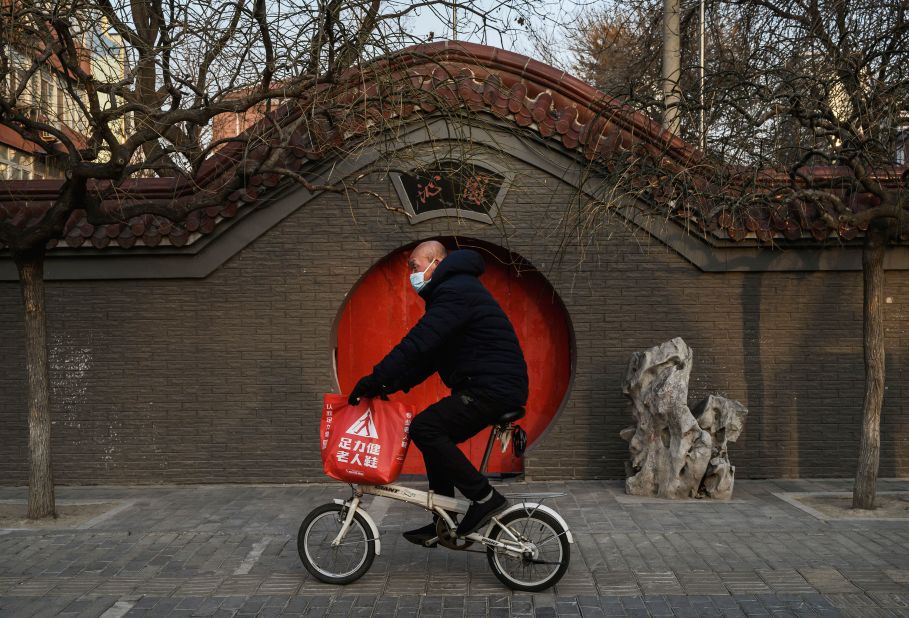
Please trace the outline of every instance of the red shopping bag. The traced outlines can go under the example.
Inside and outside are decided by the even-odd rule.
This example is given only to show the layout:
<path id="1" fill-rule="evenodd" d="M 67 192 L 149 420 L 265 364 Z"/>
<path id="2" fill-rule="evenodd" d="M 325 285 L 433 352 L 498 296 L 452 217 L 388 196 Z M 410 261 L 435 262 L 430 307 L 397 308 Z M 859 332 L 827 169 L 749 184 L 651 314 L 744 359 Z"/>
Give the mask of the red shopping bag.
<path id="1" fill-rule="evenodd" d="M 358 405 L 352 406 L 347 403 L 347 396 L 335 394 L 325 394 L 321 421 L 320 442 L 324 473 L 331 477 L 346 482 L 371 485 L 391 483 L 400 475 L 409 443 L 408 429 L 414 416 L 414 408 L 400 403 L 362 397 Z"/>

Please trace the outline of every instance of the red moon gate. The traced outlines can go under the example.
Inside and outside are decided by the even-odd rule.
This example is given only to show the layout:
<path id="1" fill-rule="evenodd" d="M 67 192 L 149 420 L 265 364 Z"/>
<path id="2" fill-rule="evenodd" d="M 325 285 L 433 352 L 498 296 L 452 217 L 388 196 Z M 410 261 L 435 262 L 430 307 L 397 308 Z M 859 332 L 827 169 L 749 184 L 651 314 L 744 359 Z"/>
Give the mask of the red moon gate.
<path id="1" fill-rule="evenodd" d="M 529 375 L 529 396 L 526 416 L 520 423 L 528 433 L 528 445 L 533 444 L 553 419 L 566 393 L 571 373 L 570 330 L 565 308 L 553 289 L 539 272 L 525 265 L 520 273 L 510 264 L 521 263 L 502 249 L 479 248 L 486 262 L 486 270 L 481 279 L 512 321 L 525 356 Z M 359 378 L 371 372 L 374 365 L 392 349 L 424 313 L 424 302 L 411 288 L 407 261 L 413 247 L 409 246 L 385 257 L 370 270 L 348 298 L 340 317 L 337 334 L 337 374 L 342 393 L 349 393 Z M 395 393 L 390 399 L 415 405 L 419 411 L 450 393 L 436 374 L 407 393 Z M 489 472 L 522 472 L 522 461 L 514 457 L 510 446 L 504 455 L 499 448 L 494 449 L 488 468 Z M 479 467 L 488 436 L 487 430 L 460 446 L 475 465 Z M 407 474 L 426 473 L 419 449 L 413 447 L 409 451 L 403 470 Z"/>

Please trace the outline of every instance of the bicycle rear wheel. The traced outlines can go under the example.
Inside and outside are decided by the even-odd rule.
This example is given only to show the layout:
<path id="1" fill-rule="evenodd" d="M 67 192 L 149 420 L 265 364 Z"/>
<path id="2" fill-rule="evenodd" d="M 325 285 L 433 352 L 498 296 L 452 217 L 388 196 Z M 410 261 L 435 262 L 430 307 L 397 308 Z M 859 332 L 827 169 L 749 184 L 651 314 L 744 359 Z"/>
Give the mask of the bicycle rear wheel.
<path id="1" fill-rule="evenodd" d="M 300 527 L 297 540 L 298 552 L 305 567 L 314 577 L 326 583 L 337 584 L 348 584 L 358 579 L 368 571 L 375 557 L 375 540 L 370 537 L 370 528 L 360 513 L 356 513 L 344 538 L 338 546 L 332 548 L 331 543 L 337 536 L 343 524 L 348 511 L 346 507 L 332 503 L 317 507 L 305 518 Z"/>
<path id="2" fill-rule="evenodd" d="M 503 542 L 517 540 L 525 544 L 527 549 L 522 556 L 511 555 L 501 548 L 487 547 L 487 556 L 490 567 L 498 579 L 512 590 L 535 592 L 547 589 L 559 581 L 567 569 L 570 561 L 570 547 L 565 528 L 548 513 L 528 508 L 510 512 L 498 518 L 501 525 L 495 525 L 488 537 Z"/>

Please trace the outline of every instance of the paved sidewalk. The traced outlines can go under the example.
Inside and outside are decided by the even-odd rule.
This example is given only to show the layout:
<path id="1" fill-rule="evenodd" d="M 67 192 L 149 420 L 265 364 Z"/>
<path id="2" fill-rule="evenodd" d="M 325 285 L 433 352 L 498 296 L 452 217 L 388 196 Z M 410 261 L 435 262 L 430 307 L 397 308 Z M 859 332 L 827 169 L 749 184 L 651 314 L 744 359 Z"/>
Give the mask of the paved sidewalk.
<path id="1" fill-rule="evenodd" d="M 555 504 L 575 533 L 571 566 L 559 585 L 543 594 L 510 593 L 490 572 L 484 554 L 419 548 L 400 539 L 400 531 L 426 523 L 426 514 L 417 508 L 381 499 L 368 506 L 382 532 L 382 551 L 365 577 L 346 587 L 327 586 L 313 579 L 301 565 L 296 549 L 296 529 L 311 508 L 346 494 L 342 484 L 285 486 L 95 487 L 57 489 L 58 501 L 117 501 L 123 508 L 82 528 L 50 531 L 0 530 L 0 616 L 223 616 L 246 615 L 408 616 L 768 616 L 909 616 L 909 521 L 823 521 L 774 495 L 784 492 L 850 491 L 851 480 L 798 481 L 737 481 L 735 500 L 724 503 L 701 501 L 668 502 L 624 496 L 621 482 L 501 483 L 502 492 L 565 491 Z M 878 491 L 909 491 L 909 480 L 881 480 Z M 23 488 L 0 488 L 0 500 L 25 499 Z"/>

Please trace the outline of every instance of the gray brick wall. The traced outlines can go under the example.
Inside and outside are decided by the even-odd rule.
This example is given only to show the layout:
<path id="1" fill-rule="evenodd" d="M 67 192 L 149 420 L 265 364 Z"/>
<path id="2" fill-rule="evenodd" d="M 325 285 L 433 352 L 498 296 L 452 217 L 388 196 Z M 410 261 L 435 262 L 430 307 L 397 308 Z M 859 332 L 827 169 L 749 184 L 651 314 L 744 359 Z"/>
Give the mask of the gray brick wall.
<path id="1" fill-rule="evenodd" d="M 861 275 L 849 272 L 706 274 L 638 229 L 606 216 L 581 222 L 595 231 L 581 246 L 571 240 L 575 214 L 562 218 L 576 190 L 514 159 L 517 177 L 503 207 L 504 223 L 495 226 L 440 218 L 414 225 L 370 200 L 322 195 L 272 229 L 205 279 L 48 282 L 54 462 L 57 481 L 66 484 L 187 482 L 289 482 L 322 480 L 317 440 L 321 393 L 333 390 L 332 329 L 346 295 L 371 264 L 407 242 L 437 235 L 457 235 L 506 245 L 542 269 L 568 308 L 576 341 L 576 368 L 564 410 L 526 458 L 526 472 L 533 478 L 621 478 L 628 449 L 617 433 L 631 421 L 620 387 L 629 353 L 681 335 L 695 351 L 690 403 L 713 391 L 743 401 L 751 411 L 743 435 L 730 452 L 741 478 L 847 476 L 854 473 L 862 402 Z M 27 475 L 21 299 L 16 283 L 0 283 L 0 484 L 23 484 Z M 882 421 L 881 476 L 909 475 L 909 432 L 905 362 L 909 339 L 909 271 L 887 273 L 888 383 Z M 397 200 L 388 180 L 375 173 L 364 186 Z"/>

